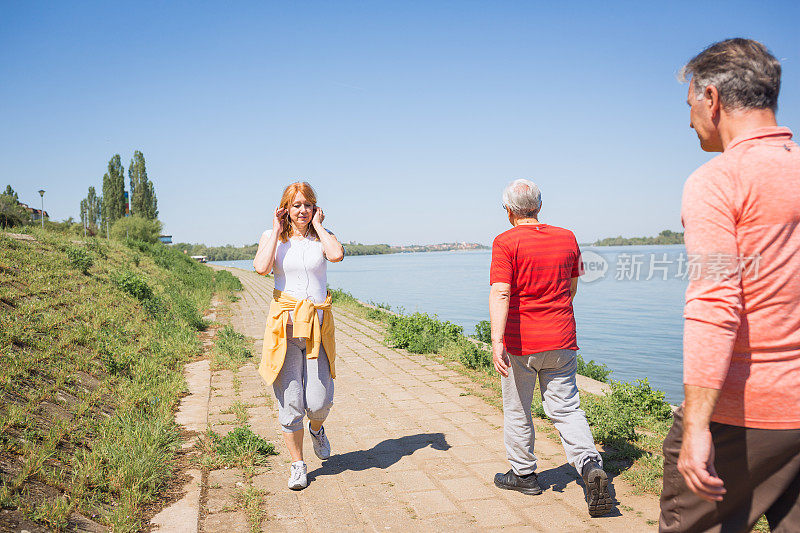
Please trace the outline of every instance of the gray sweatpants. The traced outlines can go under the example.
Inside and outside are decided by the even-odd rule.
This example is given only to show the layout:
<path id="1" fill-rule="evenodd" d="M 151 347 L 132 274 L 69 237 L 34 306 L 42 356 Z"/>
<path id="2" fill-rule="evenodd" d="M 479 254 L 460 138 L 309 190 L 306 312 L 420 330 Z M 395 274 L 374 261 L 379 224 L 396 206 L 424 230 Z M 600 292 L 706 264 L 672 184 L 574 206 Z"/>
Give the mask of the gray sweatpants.
<path id="1" fill-rule="evenodd" d="M 504 440 L 508 459 L 516 475 L 526 475 L 536 471 L 537 459 L 534 453 L 535 434 L 532 420 L 531 407 L 536 381 L 538 375 L 544 410 L 559 431 L 568 462 L 574 466 L 580 474 L 585 463 L 595 459 L 602 467 L 602 459 L 595 446 L 584 412 L 581 408 L 576 382 L 577 359 L 575 350 L 562 349 L 536 353 L 524 356 L 507 355 L 511 361 L 507 377 L 501 378 L 504 413 Z"/>
<path id="2" fill-rule="evenodd" d="M 321 345 L 318 359 L 307 359 L 305 338 L 292 338 L 292 328 L 290 324 L 287 328 L 287 351 L 283 365 L 273 384 L 273 390 L 279 405 L 278 418 L 284 432 L 291 433 L 303 429 L 303 418 L 307 413 L 309 420 L 322 421 L 326 419 L 333 404 L 334 385 L 327 356 Z"/>

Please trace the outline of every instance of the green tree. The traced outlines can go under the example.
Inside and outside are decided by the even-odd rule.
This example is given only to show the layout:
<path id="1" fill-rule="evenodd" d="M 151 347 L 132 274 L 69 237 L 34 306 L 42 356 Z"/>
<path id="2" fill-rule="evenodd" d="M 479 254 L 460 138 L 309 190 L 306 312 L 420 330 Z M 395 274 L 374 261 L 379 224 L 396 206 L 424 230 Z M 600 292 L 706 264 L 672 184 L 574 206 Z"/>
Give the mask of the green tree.
<path id="1" fill-rule="evenodd" d="M 124 168 L 121 162 L 121 158 L 119 154 L 115 154 L 108 163 L 108 171 L 103 177 L 102 218 L 102 223 L 105 227 L 106 223 L 112 224 L 125 215 L 124 182 Z"/>
<path id="2" fill-rule="evenodd" d="M 24 225 L 29 222 L 29 215 L 19 203 L 15 194 L 11 188 L 11 194 L 9 194 L 10 187 L 7 187 L 6 192 L 0 195 L 0 225 L 4 228 Z"/>
<path id="3" fill-rule="evenodd" d="M 157 242 L 162 227 L 160 221 L 145 218 L 134 214 L 133 216 L 121 218 L 112 225 L 110 231 L 111 237 L 118 240 L 123 240 L 127 238 L 153 243 Z"/>
<path id="4" fill-rule="evenodd" d="M 80 202 L 81 220 L 82 224 L 95 227 L 99 224 L 101 216 L 101 200 L 97 195 L 94 187 L 89 187 L 87 197 Z"/>
<path id="5" fill-rule="evenodd" d="M 2 194 L 11 197 L 15 202 L 19 202 L 18 195 L 10 185 L 7 185 L 6 189 L 5 190 Z"/>
<path id="6" fill-rule="evenodd" d="M 158 213 L 157 204 L 153 183 L 148 180 L 145 159 L 141 151 L 136 150 L 129 166 L 128 173 L 130 182 L 131 200 L 131 209 L 132 213 L 148 219 L 156 219 Z"/>

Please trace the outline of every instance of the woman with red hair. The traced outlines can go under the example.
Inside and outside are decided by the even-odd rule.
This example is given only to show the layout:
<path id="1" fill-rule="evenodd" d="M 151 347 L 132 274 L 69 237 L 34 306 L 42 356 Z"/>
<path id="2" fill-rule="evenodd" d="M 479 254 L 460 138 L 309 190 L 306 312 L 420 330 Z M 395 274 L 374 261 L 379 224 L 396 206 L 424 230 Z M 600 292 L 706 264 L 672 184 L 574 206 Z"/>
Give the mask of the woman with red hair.
<path id="1" fill-rule="evenodd" d="M 331 310 L 331 298 L 327 290 L 327 261 L 336 262 L 343 260 L 343 248 L 334 235 L 323 227 L 324 213 L 316 203 L 316 194 L 308 182 L 296 182 L 287 186 L 273 215 L 272 228 L 262 234 L 253 264 L 256 271 L 263 275 L 274 272 L 275 288 L 269 310 L 259 373 L 272 386 L 279 405 L 279 421 L 283 429 L 285 442 L 293 460 L 288 485 L 290 489 L 301 490 L 307 486 L 307 468 L 303 458 L 303 418 L 308 415 L 310 433 L 315 453 L 321 460 L 330 457 L 330 443 L 322 426 L 333 403 L 335 368 L 334 322 Z"/>

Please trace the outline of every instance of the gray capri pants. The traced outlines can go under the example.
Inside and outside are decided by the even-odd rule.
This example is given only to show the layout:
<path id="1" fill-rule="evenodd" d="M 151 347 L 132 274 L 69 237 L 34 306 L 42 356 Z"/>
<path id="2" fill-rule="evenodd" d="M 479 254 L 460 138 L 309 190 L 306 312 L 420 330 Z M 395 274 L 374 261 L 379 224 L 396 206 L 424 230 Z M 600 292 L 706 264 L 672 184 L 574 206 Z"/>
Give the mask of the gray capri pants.
<path id="1" fill-rule="evenodd" d="M 273 390 L 279 405 L 279 421 L 284 432 L 291 433 L 303 429 L 303 419 L 306 414 L 310 420 L 322 421 L 326 419 L 333 404 L 334 385 L 327 356 L 321 345 L 318 359 L 308 359 L 306 351 L 306 339 L 292 337 L 293 330 L 292 325 L 287 325 L 287 351 L 283 365 L 273 384 Z"/>

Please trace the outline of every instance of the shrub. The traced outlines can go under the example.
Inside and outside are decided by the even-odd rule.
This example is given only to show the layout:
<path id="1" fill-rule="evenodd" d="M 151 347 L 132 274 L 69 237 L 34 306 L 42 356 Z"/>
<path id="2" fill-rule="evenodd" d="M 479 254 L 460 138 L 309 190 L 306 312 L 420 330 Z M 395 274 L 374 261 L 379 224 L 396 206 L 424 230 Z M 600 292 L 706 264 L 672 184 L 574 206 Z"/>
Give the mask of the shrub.
<path id="1" fill-rule="evenodd" d="M 647 425 L 651 422 L 659 422 L 669 419 L 672 413 L 671 406 L 664 401 L 664 393 L 651 388 L 648 381 L 644 379 L 632 383 L 611 381 L 611 392 L 601 397 L 586 396 L 581 403 L 584 409 L 594 437 L 598 442 L 611 443 L 618 441 L 634 441 L 638 439 L 635 429 L 640 426 Z"/>
<path id="2" fill-rule="evenodd" d="M 153 292 L 144 277 L 128 270 L 123 270 L 112 274 L 111 278 L 113 283 L 120 289 L 141 301 L 149 300 L 153 298 Z"/>
<path id="3" fill-rule="evenodd" d="M 453 345 L 457 350 L 455 354 L 458 360 L 466 367 L 471 369 L 486 370 L 493 370 L 494 367 L 491 353 L 485 350 L 480 348 L 472 342 L 466 339 L 461 339 Z M 447 346 L 442 350 L 447 352 Z"/>
<path id="4" fill-rule="evenodd" d="M 597 363 L 593 360 L 591 360 L 587 363 L 578 352 L 577 357 L 577 374 L 579 374 L 596 380 L 602 382 L 607 382 L 611 371 L 605 364 Z"/>
<path id="5" fill-rule="evenodd" d="M 475 327 L 476 334 L 473 337 L 487 344 L 491 344 L 491 328 L 490 321 L 486 320 L 481 320 Z"/>
<path id="6" fill-rule="evenodd" d="M 460 326 L 453 324 L 448 321 L 440 321 L 437 317 L 422 313 L 415 313 L 407 317 L 403 315 L 389 317 L 388 322 L 389 326 L 386 340 L 392 346 L 406 349 L 413 353 L 434 353 L 440 350 L 447 341 L 457 341 L 461 335 L 463 330 Z"/>
<path id="7" fill-rule="evenodd" d="M 332 289 L 329 287 L 328 289 L 331 294 L 332 299 L 332 303 L 348 303 L 357 304 L 358 302 L 356 298 L 350 293 L 340 289 Z"/>
<path id="8" fill-rule="evenodd" d="M 623 441 L 636 441 L 638 437 L 635 431 L 639 417 L 628 408 L 621 408 L 612 396 L 594 397 L 588 395 L 582 398 L 581 405 L 586 414 L 595 441 L 608 444 Z"/>
<path id="9" fill-rule="evenodd" d="M 84 274 L 88 274 L 88 270 L 93 264 L 93 260 L 90 254 L 82 248 L 76 247 L 69 247 L 65 250 L 72 266 L 79 270 Z"/>
<path id="10" fill-rule="evenodd" d="M 135 215 L 121 218 L 114 222 L 110 229 L 110 234 L 113 239 L 123 241 L 127 239 L 133 239 L 142 241 L 148 243 L 156 243 L 162 228 L 161 221 L 148 219 Z"/>
<path id="11" fill-rule="evenodd" d="M 253 464 L 260 465 L 267 465 L 266 458 L 270 455 L 277 455 L 274 445 L 253 433 L 249 426 L 235 428 L 223 437 L 212 431 L 208 432 L 212 445 L 212 449 L 222 462 L 229 465 L 249 466 Z"/>
<path id="12" fill-rule="evenodd" d="M 88 249 L 101 258 L 106 259 L 107 255 L 106 246 L 100 243 L 100 241 L 96 238 L 92 238 L 86 241 L 86 245 Z"/>

